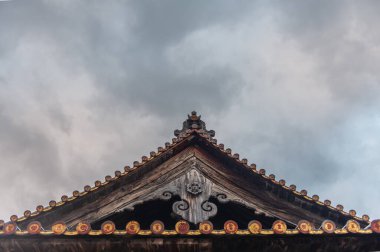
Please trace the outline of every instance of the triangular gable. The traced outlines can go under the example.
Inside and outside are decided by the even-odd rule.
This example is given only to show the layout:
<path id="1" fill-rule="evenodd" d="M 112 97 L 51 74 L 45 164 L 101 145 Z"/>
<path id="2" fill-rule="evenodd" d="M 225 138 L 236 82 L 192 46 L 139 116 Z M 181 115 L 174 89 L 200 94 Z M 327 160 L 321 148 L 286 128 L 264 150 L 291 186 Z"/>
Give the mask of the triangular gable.
<path id="1" fill-rule="evenodd" d="M 96 181 L 94 187 L 85 186 L 83 192 L 74 191 L 71 197 L 63 196 L 60 202 L 51 201 L 47 207 L 38 206 L 36 212 L 26 211 L 23 217 L 11 216 L 11 221 L 22 229 L 26 229 L 28 224 L 33 221 L 38 221 L 44 226 L 51 226 L 58 221 L 62 221 L 69 227 L 73 227 L 80 222 L 94 223 L 122 211 L 133 210 L 134 206 L 156 199 L 167 200 L 175 196 L 179 199 L 172 204 L 172 213 L 190 223 L 197 224 L 204 222 L 217 215 L 218 207 L 210 199 L 216 199 L 219 203 L 233 202 L 248 208 L 252 213 L 276 219 L 294 227 L 305 221 L 319 228 L 326 219 L 331 220 L 339 228 L 345 226 L 348 221 L 352 220 L 359 224 L 359 229 L 366 227 L 369 223 L 369 218 L 366 214 L 359 218 L 354 210 L 344 212 L 342 206 L 332 207 L 330 201 L 321 202 L 316 194 L 309 198 L 305 190 L 297 191 L 294 185 L 286 186 L 284 180 L 276 181 L 274 175 L 266 176 L 265 170 L 256 170 L 256 164 L 248 165 L 247 159 L 240 159 L 238 154 L 232 154 L 231 150 L 227 149 L 214 138 L 215 132 L 207 130 L 205 124 L 194 111 L 184 123 L 182 130 L 176 130 L 172 143 L 165 143 L 165 147 L 159 147 L 157 152 L 151 152 L 149 157 L 143 156 L 141 162 L 135 161 L 132 167 L 127 166 L 123 172 L 116 171 L 114 177 L 106 176 L 104 182 Z M 242 214 L 236 211 L 236 215 Z"/>

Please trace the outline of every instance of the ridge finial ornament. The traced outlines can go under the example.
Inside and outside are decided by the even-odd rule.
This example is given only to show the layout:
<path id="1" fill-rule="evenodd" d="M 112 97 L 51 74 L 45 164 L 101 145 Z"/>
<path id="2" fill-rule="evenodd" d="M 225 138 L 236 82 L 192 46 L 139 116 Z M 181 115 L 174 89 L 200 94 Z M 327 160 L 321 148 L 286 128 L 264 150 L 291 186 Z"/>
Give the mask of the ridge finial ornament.
<path id="1" fill-rule="evenodd" d="M 206 135 L 212 138 L 213 137 L 215 136 L 215 131 L 213 130 L 208 130 L 207 131 L 205 122 L 201 120 L 201 115 L 197 115 L 197 111 L 192 111 L 190 115 L 188 115 L 188 119 L 183 122 L 183 128 L 180 130 L 178 129 L 174 131 L 174 135 L 177 137 L 183 136 L 186 132 L 188 130 L 197 130 L 201 132 L 201 134 Z"/>

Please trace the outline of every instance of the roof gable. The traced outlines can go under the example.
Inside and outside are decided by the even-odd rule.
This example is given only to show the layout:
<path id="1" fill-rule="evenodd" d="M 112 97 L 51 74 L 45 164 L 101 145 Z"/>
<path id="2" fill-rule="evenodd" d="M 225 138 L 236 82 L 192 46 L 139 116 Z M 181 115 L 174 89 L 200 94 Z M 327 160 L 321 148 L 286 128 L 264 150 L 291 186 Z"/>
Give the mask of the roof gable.
<path id="1" fill-rule="evenodd" d="M 215 215 L 217 211 L 215 204 L 209 202 L 209 197 L 216 197 L 220 202 L 231 201 L 239 203 L 249 208 L 256 213 L 280 219 L 292 224 L 296 225 L 299 220 L 305 219 L 319 226 L 325 218 L 335 221 L 341 227 L 350 219 L 356 219 L 364 228 L 368 223 L 369 217 L 365 215 L 361 218 L 357 217 L 355 211 L 350 210 L 347 214 L 339 204 L 336 208 L 330 206 L 330 201 L 321 202 L 316 194 L 309 198 L 305 190 L 297 191 L 294 185 L 286 186 L 284 180 L 276 181 L 274 175 L 265 176 L 265 170 L 256 170 L 256 164 L 248 165 L 247 159 L 240 159 L 238 154 L 233 154 L 229 148 L 225 149 L 223 144 L 218 144 L 214 138 L 215 132 L 206 129 L 205 124 L 194 111 L 184 123 L 182 129 L 174 131 L 177 138 L 173 138 L 172 143 L 166 143 L 164 147 L 159 147 L 157 152 L 151 152 L 149 157 L 143 156 L 141 162 L 135 161 L 132 167 L 126 166 L 124 172 L 116 171 L 115 177 L 107 176 L 104 182 L 96 181 L 94 187 L 85 186 L 83 192 L 74 191 L 72 197 L 63 196 L 60 202 L 51 201 L 48 207 L 38 206 L 36 212 L 25 211 L 24 217 L 11 216 L 11 221 L 16 221 L 20 227 L 25 227 L 32 220 L 38 220 L 44 225 L 50 225 L 56 221 L 61 220 L 72 226 L 83 220 L 91 223 L 125 209 L 132 209 L 137 204 L 154 199 L 159 198 L 164 200 L 174 194 L 180 196 L 180 202 L 173 205 L 173 212 L 190 222 L 195 223 L 206 220 Z"/>

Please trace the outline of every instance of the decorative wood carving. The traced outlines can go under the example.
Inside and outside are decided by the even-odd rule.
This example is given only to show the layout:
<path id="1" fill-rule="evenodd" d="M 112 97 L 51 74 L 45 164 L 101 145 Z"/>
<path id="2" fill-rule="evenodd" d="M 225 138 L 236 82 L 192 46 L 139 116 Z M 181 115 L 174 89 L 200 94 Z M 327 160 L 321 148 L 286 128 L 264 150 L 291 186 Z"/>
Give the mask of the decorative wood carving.
<path id="1" fill-rule="evenodd" d="M 211 196 L 215 197 L 219 202 L 224 203 L 231 201 L 253 208 L 251 205 L 229 192 L 224 188 L 215 184 L 203 175 L 200 168 L 201 164 L 195 156 L 189 159 L 188 168 L 184 173 L 155 192 L 131 203 L 118 211 L 126 209 L 133 209 L 135 205 L 140 204 L 149 200 L 156 199 L 169 200 L 175 195 L 177 195 L 182 199 L 173 203 L 172 208 L 174 213 L 182 217 L 183 219 L 195 224 L 205 221 L 217 214 L 217 206 L 209 200 Z M 164 182 L 161 176 L 159 182 Z M 170 176 L 166 175 L 167 179 Z"/>
<path id="2" fill-rule="evenodd" d="M 176 189 L 174 193 L 180 196 L 181 200 L 174 203 L 172 208 L 174 213 L 181 216 L 184 219 L 188 221 L 196 224 L 208 219 L 213 216 L 217 214 L 217 209 L 216 205 L 208 201 L 211 195 L 212 195 L 213 183 L 202 175 L 196 168 L 196 160 L 194 159 L 191 166 L 191 170 L 184 175 L 173 182 Z"/>

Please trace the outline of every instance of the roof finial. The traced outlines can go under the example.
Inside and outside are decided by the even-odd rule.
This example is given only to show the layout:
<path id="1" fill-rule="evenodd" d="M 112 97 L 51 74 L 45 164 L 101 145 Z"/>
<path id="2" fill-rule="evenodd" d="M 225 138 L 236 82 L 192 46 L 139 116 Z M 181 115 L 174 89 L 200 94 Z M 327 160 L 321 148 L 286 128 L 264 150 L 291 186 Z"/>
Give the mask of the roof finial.
<path id="1" fill-rule="evenodd" d="M 187 130 L 196 130 L 200 132 L 202 134 L 206 135 L 210 137 L 214 137 L 215 135 L 215 131 L 211 130 L 207 131 L 205 122 L 201 120 L 201 116 L 200 115 L 198 116 L 196 111 L 192 111 L 191 114 L 192 115 L 188 115 L 188 119 L 183 122 L 183 128 L 180 130 L 178 130 L 178 129 L 174 131 L 175 136 L 180 136 L 186 133 Z"/>

